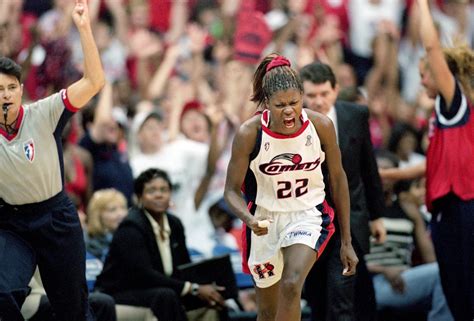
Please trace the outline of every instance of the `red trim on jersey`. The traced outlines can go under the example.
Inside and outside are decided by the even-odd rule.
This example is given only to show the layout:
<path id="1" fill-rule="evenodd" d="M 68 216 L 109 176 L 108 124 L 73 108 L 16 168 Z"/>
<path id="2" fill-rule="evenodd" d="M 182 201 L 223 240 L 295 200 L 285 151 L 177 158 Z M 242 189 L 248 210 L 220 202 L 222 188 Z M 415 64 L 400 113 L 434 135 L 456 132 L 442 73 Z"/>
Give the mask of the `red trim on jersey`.
<path id="1" fill-rule="evenodd" d="M 69 100 L 67 93 L 67 89 L 62 89 L 60 92 L 61 97 L 64 104 L 66 108 L 67 109 L 72 112 L 74 113 L 80 110 L 78 108 L 74 106 L 73 106 Z"/>
<path id="2" fill-rule="evenodd" d="M 18 131 L 23 119 L 24 114 L 24 110 L 23 106 L 19 106 L 19 111 L 17 119 L 15 126 L 16 132 L 11 135 L 10 135 L 2 128 L 0 128 L 0 134 L 6 138 L 9 141 L 13 140 L 17 135 Z"/>
<path id="3" fill-rule="evenodd" d="M 270 130 L 268 126 L 269 126 L 270 122 L 270 110 L 267 109 L 262 112 L 261 121 L 262 125 L 262 129 L 269 135 L 274 138 L 281 139 L 293 138 L 298 136 L 305 130 L 309 123 L 309 121 L 307 118 L 306 114 L 303 109 L 302 113 L 299 118 L 302 124 L 301 128 L 296 132 L 291 134 L 287 135 L 276 133 Z"/>
<path id="4" fill-rule="evenodd" d="M 265 133 L 274 138 L 279 139 L 284 139 L 293 138 L 298 136 L 307 128 L 309 124 L 309 120 L 306 120 L 302 125 L 298 131 L 289 135 L 285 135 L 273 132 L 268 127 L 262 126 L 262 128 L 265 132 Z"/>
<path id="5" fill-rule="evenodd" d="M 248 266 L 248 242 L 251 240 L 247 240 L 247 227 L 245 223 L 243 223 L 242 226 L 241 234 L 242 254 L 242 269 L 243 273 L 247 274 L 251 274 L 250 270 Z"/>
<path id="6" fill-rule="evenodd" d="M 254 203 L 251 201 L 250 201 L 247 206 L 247 209 L 250 211 Z"/>
<path id="7" fill-rule="evenodd" d="M 242 257 L 242 269 L 243 273 L 250 274 L 251 274 L 250 270 L 248 266 L 248 258 L 247 260 L 248 254 L 248 243 L 251 240 L 247 240 L 247 227 L 245 223 L 242 224 L 241 237 L 241 245 L 242 253 L 241 251 Z M 250 212 L 250 210 L 254 204 L 251 200 L 247 205 L 247 208 Z M 243 186 L 244 188 L 244 183 Z"/>

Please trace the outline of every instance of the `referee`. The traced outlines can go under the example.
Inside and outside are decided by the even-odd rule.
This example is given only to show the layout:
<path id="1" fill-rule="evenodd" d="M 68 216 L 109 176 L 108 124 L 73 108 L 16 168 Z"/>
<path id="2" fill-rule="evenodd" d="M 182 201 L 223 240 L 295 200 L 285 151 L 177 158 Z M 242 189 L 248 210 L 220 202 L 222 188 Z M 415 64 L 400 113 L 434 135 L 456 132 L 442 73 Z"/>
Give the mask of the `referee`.
<path id="1" fill-rule="evenodd" d="M 0 163 L 0 320 L 9 321 L 23 320 L 20 309 L 29 290 L 28 284 L 37 263 L 49 299 L 58 321 L 92 320 L 87 298 L 87 290 L 85 278 L 85 250 L 82 232 L 76 209 L 65 193 L 63 187 L 63 162 L 61 140 L 61 134 L 65 125 L 75 111 L 84 106 L 104 85 L 104 75 L 98 51 L 92 35 L 87 0 L 77 0 L 71 16 L 79 32 L 84 58 L 84 76 L 67 88 L 46 98 L 28 105 L 21 105 L 23 89 L 21 82 L 21 68 L 13 61 L 5 57 L 0 57 Z"/>

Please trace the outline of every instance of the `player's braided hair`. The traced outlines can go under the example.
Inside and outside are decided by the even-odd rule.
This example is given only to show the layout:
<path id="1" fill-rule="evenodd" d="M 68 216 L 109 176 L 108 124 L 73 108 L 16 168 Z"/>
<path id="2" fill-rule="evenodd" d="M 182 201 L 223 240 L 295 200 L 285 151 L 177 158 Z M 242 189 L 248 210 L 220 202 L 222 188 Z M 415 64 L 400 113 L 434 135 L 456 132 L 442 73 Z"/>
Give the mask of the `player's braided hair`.
<path id="1" fill-rule="evenodd" d="M 459 80 L 467 97 L 474 101 L 474 51 L 470 49 L 467 45 L 463 44 L 452 48 L 444 48 L 443 52 L 449 68 L 453 74 L 455 78 Z"/>
<path id="2" fill-rule="evenodd" d="M 295 89 L 303 93 L 303 86 L 300 78 L 296 71 L 292 69 L 287 59 L 274 53 L 265 57 L 259 65 L 254 74 L 253 87 L 253 93 L 251 101 L 256 102 L 257 106 L 264 105 L 265 101 L 271 97 L 276 92 L 281 91 L 285 91 L 289 89 Z"/>

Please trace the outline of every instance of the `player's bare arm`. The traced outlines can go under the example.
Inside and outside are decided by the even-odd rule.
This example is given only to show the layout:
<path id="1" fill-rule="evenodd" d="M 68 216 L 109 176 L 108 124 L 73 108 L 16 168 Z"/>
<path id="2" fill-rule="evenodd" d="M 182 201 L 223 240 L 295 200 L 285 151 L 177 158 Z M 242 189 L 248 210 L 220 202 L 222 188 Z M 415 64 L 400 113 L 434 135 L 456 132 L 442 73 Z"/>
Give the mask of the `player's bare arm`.
<path id="1" fill-rule="evenodd" d="M 340 150 L 337 142 L 337 138 L 334 126 L 331 120 L 326 116 L 320 113 L 307 111 L 308 116 L 313 123 L 317 131 L 320 138 L 322 148 L 326 156 L 326 163 L 329 171 L 330 179 L 330 186 L 336 209 L 340 231 L 341 239 L 341 257 L 344 267 L 343 275 L 349 275 L 355 274 L 358 259 L 352 247 L 350 229 L 350 202 L 348 185 L 346 175 L 342 166 Z"/>
<path id="2" fill-rule="evenodd" d="M 250 161 L 249 157 L 255 145 L 257 137 L 257 133 L 260 127 L 260 115 L 256 115 L 242 124 L 234 139 L 232 147 L 232 153 L 227 172 L 227 176 L 224 195 L 227 202 L 237 216 L 257 235 L 263 235 L 268 233 L 268 227 L 258 227 L 258 220 L 253 217 L 249 212 L 241 194 L 241 187 L 246 175 Z"/>
<path id="3" fill-rule="evenodd" d="M 419 7 L 420 19 L 420 33 L 424 48 L 425 48 L 429 67 L 429 71 L 432 75 L 438 89 L 440 93 L 446 101 L 448 110 L 451 105 L 455 90 L 455 81 L 446 61 L 441 44 L 438 37 L 438 33 L 435 27 L 430 11 L 428 0 L 418 0 L 417 3 Z"/>

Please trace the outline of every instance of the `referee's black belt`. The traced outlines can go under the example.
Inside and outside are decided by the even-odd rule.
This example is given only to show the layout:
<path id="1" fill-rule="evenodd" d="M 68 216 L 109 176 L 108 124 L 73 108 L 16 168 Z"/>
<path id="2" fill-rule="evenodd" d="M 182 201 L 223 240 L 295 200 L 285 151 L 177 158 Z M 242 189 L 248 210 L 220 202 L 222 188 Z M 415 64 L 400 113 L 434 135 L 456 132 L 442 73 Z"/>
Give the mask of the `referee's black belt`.
<path id="1" fill-rule="evenodd" d="M 63 190 L 54 196 L 46 200 L 40 202 L 18 205 L 13 205 L 5 202 L 4 200 L 0 198 L 0 214 L 5 213 L 12 213 L 33 214 L 38 213 L 38 214 L 43 212 L 48 211 L 61 204 L 64 204 L 65 199 L 67 199 L 66 193 Z"/>

